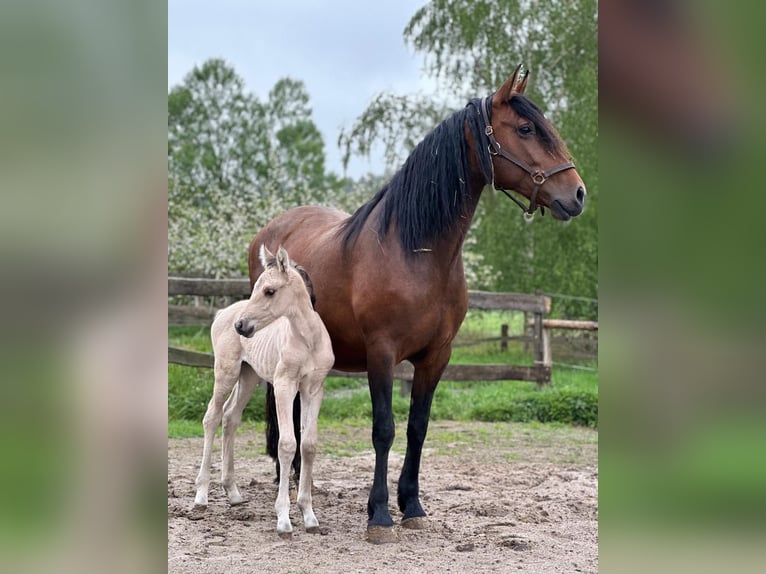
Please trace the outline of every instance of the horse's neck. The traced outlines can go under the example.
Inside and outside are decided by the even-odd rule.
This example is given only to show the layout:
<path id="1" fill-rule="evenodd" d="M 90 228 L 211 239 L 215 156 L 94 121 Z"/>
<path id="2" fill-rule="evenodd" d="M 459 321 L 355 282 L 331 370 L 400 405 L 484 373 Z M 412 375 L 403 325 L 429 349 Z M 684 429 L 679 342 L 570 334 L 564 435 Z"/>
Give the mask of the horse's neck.
<path id="1" fill-rule="evenodd" d="M 470 196 L 467 202 L 465 211 L 450 231 L 437 241 L 437 248 L 433 250 L 444 259 L 443 261 L 447 268 L 453 268 L 462 256 L 462 246 L 470 229 L 481 194 L 486 184 L 481 176 L 472 172 L 469 177 L 468 186 Z"/>

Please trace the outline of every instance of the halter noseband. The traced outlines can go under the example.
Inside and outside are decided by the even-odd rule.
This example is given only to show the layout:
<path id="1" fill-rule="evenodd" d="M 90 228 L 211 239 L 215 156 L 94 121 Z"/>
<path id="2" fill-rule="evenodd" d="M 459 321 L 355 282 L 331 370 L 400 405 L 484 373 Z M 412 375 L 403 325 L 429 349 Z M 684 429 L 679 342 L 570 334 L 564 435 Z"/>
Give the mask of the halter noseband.
<path id="1" fill-rule="evenodd" d="M 545 171 L 533 168 L 504 150 L 494 136 L 494 131 L 490 121 L 490 114 L 492 102 L 492 96 L 487 96 L 482 101 L 480 107 L 485 126 L 484 132 L 489 141 L 488 148 L 490 155 L 499 156 L 511 162 L 525 171 L 530 175 L 535 186 L 529 200 L 529 205 L 525 206 L 521 201 L 509 193 L 509 190 L 495 187 L 493 169 L 493 187 L 501 191 L 521 208 L 526 219 L 531 220 L 538 206 L 537 201 L 538 192 L 547 179 L 560 172 L 575 168 L 574 164 L 570 162 L 565 163 Z M 544 207 L 540 205 L 541 214 L 544 215 Z"/>

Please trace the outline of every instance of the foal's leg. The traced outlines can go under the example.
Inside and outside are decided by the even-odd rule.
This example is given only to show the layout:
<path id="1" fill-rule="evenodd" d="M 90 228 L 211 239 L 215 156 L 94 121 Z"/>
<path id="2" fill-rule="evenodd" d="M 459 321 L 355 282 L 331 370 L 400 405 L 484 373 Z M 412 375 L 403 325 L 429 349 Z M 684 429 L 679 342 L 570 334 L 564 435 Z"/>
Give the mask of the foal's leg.
<path id="1" fill-rule="evenodd" d="M 197 491 L 195 498 L 195 506 L 205 507 L 208 503 L 208 493 L 210 478 L 210 465 L 212 448 L 216 430 L 221 421 L 223 404 L 229 394 L 236 383 L 240 373 L 240 363 L 220 360 L 216 359 L 214 368 L 215 376 L 214 391 L 203 419 L 204 437 L 203 455 L 199 473 L 196 480 Z"/>
<path id="2" fill-rule="evenodd" d="M 279 433 L 274 395 L 273 385 L 268 384 L 267 387 L 265 413 L 266 423 L 266 439 L 267 451 L 270 457 L 275 461 L 276 477 L 274 482 L 279 485 L 280 477 L 280 465 L 278 457 L 278 449 Z M 294 432 L 297 444 L 296 453 L 292 465 L 296 481 L 300 478 L 301 465 L 300 447 L 301 441 L 301 405 L 299 395 L 296 395 L 293 405 L 293 414 Z"/>
<path id="3" fill-rule="evenodd" d="M 275 510 L 277 514 L 277 531 L 280 536 L 289 536 L 292 531 L 289 515 L 290 500 L 289 495 L 289 469 L 296 451 L 296 441 L 293 430 L 292 413 L 292 407 L 297 389 L 296 383 L 285 377 L 275 376 L 274 386 L 279 432 L 278 455 L 280 466 L 280 479 L 277 499 L 275 503 Z"/>
<path id="4" fill-rule="evenodd" d="M 318 433 L 317 428 L 317 422 L 323 395 L 323 377 L 306 380 L 299 393 L 301 404 L 301 419 L 302 441 L 300 445 L 302 460 L 302 471 L 300 475 L 297 502 L 303 516 L 304 526 L 307 532 L 313 533 L 318 532 L 319 524 L 312 507 L 312 488 L 313 466 L 315 456 Z"/>
<path id="5" fill-rule="evenodd" d="M 411 395 L 407 435 L 407 449 L 398 485 L 398 506 L 403 513 L 402 526 L 416 529 L 425 528 L 427 523 L 421 518 L 427 516 L 419 500 L 419 471 L 423 444 L 426 436 L 434 391 L 449 359 L 451 349 L 447 349 L 434 358 L 429 357 L 421 363 L 416 364 Z"/>
<path id="6" fill-rule="evenodd" d="M 252 368 L 244 362 L 241 366 L 239 382 L 234 391 L 226 402 L 223 409 L 222 471 L 221 482 L 231 505 L 241 504 L 243 499 L 234 478 L 234 438 L 242 417 L 243 412 L 259 380 Z"/>

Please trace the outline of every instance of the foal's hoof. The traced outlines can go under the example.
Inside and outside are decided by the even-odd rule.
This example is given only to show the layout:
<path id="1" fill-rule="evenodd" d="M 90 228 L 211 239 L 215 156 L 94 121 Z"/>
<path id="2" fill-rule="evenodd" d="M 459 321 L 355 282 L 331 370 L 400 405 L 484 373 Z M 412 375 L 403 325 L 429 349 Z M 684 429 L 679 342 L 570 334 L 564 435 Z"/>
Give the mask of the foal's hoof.
<path id="1" fill-rule="evenodd" d="M 320 533 L 320 529 L 319 525 L 315 525 L 317 526 L 306 527 L 306 532 L 311 534 L 315 534 Z"/>
<path id="2" fill-rule="evenodd" d="M 207 512 L 207 505 L 204 506 L 195 504 L 186 514 L 187 519 L 194 521 L 201 520 L 206 516 Z"/>
<path id="3" fill-rule="evenodd" d="M 416 530 L 422 530 L 427 529 L 429 525 L 429 520 L 425 517 L 412 517 L 410 518 L 406 518 L 402 520 L 401 525 L 404 528 Z"/>
<path id="4" fill-rule="evenodd" d="M 399 537 L 393 527 L 387 527 L 376 525 L 367 526 L 367 541 L 373 544 L 378 544 L 395 543 L 399 541 Z"/>
<path id="5" fill-rule="evenodd" d="M 278 532 L 278 536 L 282 539 L 288 539 L 286 540 L 292 539 L 292 531 L 289 531 L 285 532 Z"/>

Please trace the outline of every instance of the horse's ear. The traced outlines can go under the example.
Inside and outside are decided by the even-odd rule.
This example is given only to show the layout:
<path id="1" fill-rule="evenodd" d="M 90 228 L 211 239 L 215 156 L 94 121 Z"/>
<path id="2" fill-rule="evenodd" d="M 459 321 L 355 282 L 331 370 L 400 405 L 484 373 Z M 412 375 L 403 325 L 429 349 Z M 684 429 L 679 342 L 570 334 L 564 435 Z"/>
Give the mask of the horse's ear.
<path id="1" fill-rule="evenodd" d="M 524 94 L 526 89 L 528 77 L 529 77 L 529 70 L 526 70 L 522 76 L 513 90 L 513 93 Z"/>
<path id="2" fill-rule="evenodd" d="M 288 254 L 284 247 L 280 245 L 277 252 L 276 259 L 278 270 L 283 273 L 286 273 L 290 265 L 290 262 Z"/>
<path id="3" fill-rule="evenodd" d="M 516 86 L 522 67 L 520 64 L 514 72 L 495 93 L 493 99 L 493 104 L 499 105 L 511 98 L 513 93 L 517 92 Z"/>
<path id="4" fill-rule="evenodd" d="M 259 251 L 259 259 L 264 270 L 268 267 L 274 264 L 275 259 L 273 254 L 269 251 L 265 244 L 262 244 Z"/>

